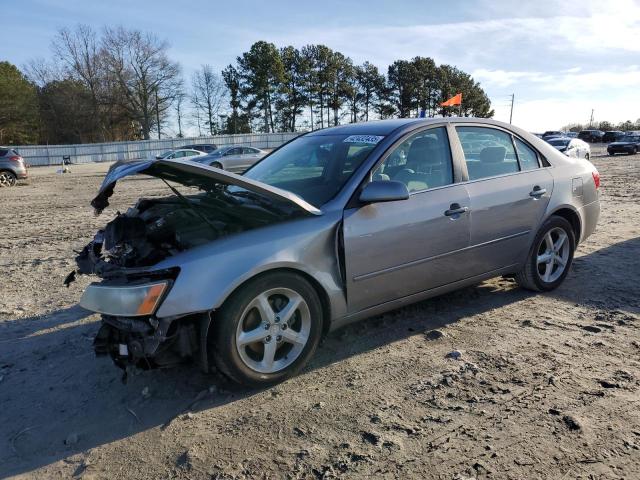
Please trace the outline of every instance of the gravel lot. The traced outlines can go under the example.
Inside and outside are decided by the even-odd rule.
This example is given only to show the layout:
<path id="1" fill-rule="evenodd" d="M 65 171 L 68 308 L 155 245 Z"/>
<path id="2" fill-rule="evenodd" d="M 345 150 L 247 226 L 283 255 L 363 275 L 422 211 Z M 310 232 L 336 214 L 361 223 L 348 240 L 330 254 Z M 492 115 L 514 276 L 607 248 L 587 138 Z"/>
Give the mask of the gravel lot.
<path id="1" fill-rule="evenodd" d="M 0 268 L 0 477 L 35 478 L 372 478 L 598 478 L 640 478 L 640 155 L 593 159 L 602 176 L 602 215 L 597 232 L 579 248 L 573 269 L 563 286 L 551 294 L 535 295 L 517 288 L 511 280 L 497 279 L 375 318 L 329 335 L 311 365 L 296 378 L 274 388 L 257 392 L 232 390 L 221 378 L 201 375 L 193 366 L 139 373 L 122 385 L 119 370 L 107 359 L 95 359 L 91 344 L 99 319 L 75 305 L 88 279 L 81 279 L 66 290 L 61 283 L 73 266 L 73 250 L 81 248 L 117 209 L 126 209 L 143 192 L 158 192 L 161 187 L 153 180 L 122 181 L 109 209 L 96 219 L 88 205 L 109 165 L 73 166 L 71 174 L 57 175 L 54 168 L 33 169 L 29 183 L 0 191 Z M 453 349 L 462 352 L 459 360 L 445 358 Z"/>

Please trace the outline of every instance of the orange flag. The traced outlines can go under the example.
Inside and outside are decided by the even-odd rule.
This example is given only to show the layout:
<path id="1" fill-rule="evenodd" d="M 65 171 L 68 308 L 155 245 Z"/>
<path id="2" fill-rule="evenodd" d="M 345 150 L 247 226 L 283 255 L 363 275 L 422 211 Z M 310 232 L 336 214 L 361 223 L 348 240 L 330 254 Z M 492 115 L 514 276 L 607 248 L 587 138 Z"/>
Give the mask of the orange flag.
<path id="1" fill-rule="evenodd" d="M 444 102 L 441 103 L 440 106 L 450 106 L 461 105 L 462 101 L 462 93 L 458 93 L 453 97 Z"/>

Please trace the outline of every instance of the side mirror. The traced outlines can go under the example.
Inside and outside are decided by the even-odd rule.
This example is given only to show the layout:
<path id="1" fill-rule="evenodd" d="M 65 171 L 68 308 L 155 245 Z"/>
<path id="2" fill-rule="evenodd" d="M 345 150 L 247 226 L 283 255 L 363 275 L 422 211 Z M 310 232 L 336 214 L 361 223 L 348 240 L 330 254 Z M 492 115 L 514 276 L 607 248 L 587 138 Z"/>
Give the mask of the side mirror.
<path id="1" fill-rule="evenodd" d="M 396 181 L 372 181 L 364 187 L 359 197 L 359 200 L 364 203 L 376 203 L 403 200 L 407 200 L 409 197 L 409 192 L 406 185 L 404 183 Z"/>
<path id="2" fill-rule="evenodd" d="M 161 155 L 157 155 L 156 154 L 155 159 L 160 159 L 163 157 Z"/>

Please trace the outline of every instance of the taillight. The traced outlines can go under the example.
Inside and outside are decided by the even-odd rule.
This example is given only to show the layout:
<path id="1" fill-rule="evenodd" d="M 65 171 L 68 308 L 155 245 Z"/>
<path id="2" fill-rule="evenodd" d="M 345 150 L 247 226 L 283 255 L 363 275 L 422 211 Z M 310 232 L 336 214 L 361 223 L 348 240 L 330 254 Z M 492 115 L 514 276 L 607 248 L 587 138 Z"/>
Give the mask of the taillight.
<path id="1" fill-rule="evenodd" d="M 11 161 L 14 161 L 19 162 L 17 161 L 22 161 L 22 157 L 18 156 L 13 156 L 9 157 L 10 162 Z"/>
<path id="2" fill-rule="evenodd" d="M 600 176 L 598 171 L 596 170 L 595 169 L 592 173 L 593 180 L 595 185 L 595 188 L 598 189 L 600 188 Z"/>

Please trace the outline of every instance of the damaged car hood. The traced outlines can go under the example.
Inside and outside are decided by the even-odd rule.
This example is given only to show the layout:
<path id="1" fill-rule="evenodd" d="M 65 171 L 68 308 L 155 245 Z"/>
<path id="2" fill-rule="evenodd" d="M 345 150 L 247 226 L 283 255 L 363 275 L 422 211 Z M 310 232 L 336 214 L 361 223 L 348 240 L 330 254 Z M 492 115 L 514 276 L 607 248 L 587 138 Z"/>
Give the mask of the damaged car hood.
<path id="1" fill-rule="evenodd" d="M 130 162 L 118 162 L 112 166 L 105 177 L 97 195 L 90 203 L 99 215 L 109 204 L 108 199 L 112 196 L 116 182 L 122 178 L 137 174 L 143 174 L 169 181 L 175 181 L 181 184 L 191 186 L 203 188 L 212 187 L 216 184 L 233 185 L 275 200 L 287 202 L 296 206 L 314 215 L 322 215 L 321 211 L 294 193 L 275 187 L 235 174 L 188 160 L 142 160 Z"/>

